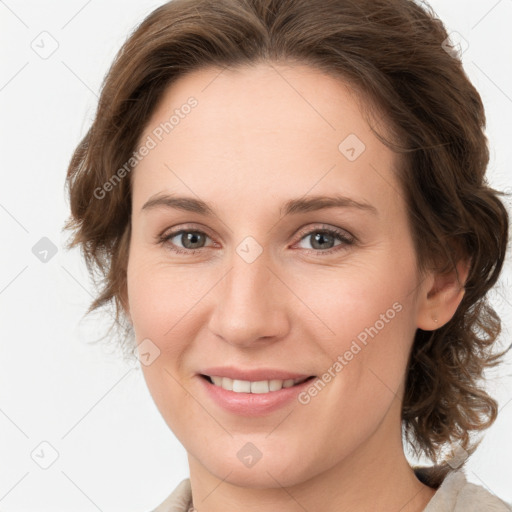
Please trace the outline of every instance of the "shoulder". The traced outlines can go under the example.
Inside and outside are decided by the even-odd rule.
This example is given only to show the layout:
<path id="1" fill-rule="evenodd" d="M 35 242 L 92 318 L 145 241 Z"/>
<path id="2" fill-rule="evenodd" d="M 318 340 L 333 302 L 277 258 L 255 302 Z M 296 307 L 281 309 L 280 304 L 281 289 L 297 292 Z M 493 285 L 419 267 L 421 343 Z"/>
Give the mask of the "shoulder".
<path id="1" fill-rule="evenodd" d="M 512 512 L 512 505 L 506 503 L 482 487 L 468 482 L 463 470 L 459 470 L 450 473 L 445 477 L 432 498 L 423 512 Z M 192 505 L 190 481 L 188 478 L 181 481 L 171 494 L 156 508 L 151 512 L 192 512 Z M 427 481 L 430 474 L 428 468 L 415 468 L 415 472 L 421 481 Z"/>
<path id="2" fill-rule="evenodd" d="M 169 496 L 158 506 L 151 512 L 191 512 L 192 510 L 191 487 L 189 478 L 182 480 Z"/>
<path id="3" fill-rule="evenodd" d="M 503 501 L 480 485 L 476 485 L 467 481 L 464 470 L 460 470 L 448 473 L 445 477 L 425 509 L 424 512 L 512 512 L 512 505 Z M 420 472 L 423 478 L 428 478 L 428 470 L 422 469 Z"/>

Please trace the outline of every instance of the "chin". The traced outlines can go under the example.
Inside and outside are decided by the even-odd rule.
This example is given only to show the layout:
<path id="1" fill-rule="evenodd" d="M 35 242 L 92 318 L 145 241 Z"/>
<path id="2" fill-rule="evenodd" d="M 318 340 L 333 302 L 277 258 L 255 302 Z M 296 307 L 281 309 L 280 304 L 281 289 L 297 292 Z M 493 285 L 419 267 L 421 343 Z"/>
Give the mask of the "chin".
<path id="1" fill-rule="evenodd" d="M 220 450 L 209 454 L 206 459 L 203 454 L 197 461 L 211 474 L 218 479 L 239 487 L 258 489 L 289 487 L 299 484 L 311 477 L 312 464 L 308 464 L 306 458 L 298 450 L 293 454 L 285 455 L 282 450 L 276 450 L 266 455 L 262 454 L 260 459 L 246 466 L 237 456 L 238 449 L 233 457 L 226 457 L 226 450 Z"/>

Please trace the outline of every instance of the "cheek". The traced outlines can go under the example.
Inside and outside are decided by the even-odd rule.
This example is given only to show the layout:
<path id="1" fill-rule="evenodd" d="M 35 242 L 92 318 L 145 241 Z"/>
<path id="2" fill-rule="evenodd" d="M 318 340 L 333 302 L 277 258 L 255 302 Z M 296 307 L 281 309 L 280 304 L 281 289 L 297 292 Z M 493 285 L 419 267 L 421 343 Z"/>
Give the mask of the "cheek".
<path id="1" fill-rule="evenodd" d="M 132 321 L 138 342 L 145 337 L 155 338 L 154 342 L 170 337 L 176 338 L 194 315 L 194 308 L 209 288 L 203 279 L 198 276 L 207 277 L 199 272 L 194 273 L 187 269 L 165 265 L 147 258 L 135 254 L 130 259 L 127 271 L 127 287 Z M 161 351 L 166 348 L 160 345 Z"/>
<path id="2" fill-rule="evenodd" d="M 316 338 L 319 347 L 326 356 L 330 364 L 325 370 L 337 376 L 331 381 L 334 394 L 356 397 L 358 401 L 383 405 L 394 397 L 393 393 L 398 393 L 406 369 L 408 357 L 415 331 L 415 306 L 413 289 L 417 278 L 413 260 L 405 260 L 397 265 L 388 264 L 360 267 L 355 266 L 348 270 L 337 269 L 330 278 L 316 279 L 316 287 L 307 286 L 306 281 L 297 293 L 302 293 L 305 300 L 313 311 L 317 312 L 322 321 L 314 320 L 326 335 Z"/>
<path id="3" fill-rule="evenodd" d="M 194 305 L 200 296 L 185 275 L 177 269 L 166 268 L 154 261 L 147 255 L 139 255 L 135 251 L 131 254 L 127 270 L 127 286 L 131 317 L 137 343 L 146 343 L 149 338 L 153 358 L 150 364 L 141 364 L 143 375 L 154 402 L 173 431 L 179 431 L 181 424 L 191 421 L 185 408 L 180 407 L 180 415 L 172 414 L 170 404 L 185 404 L 190 397 L 179 383 L 182 377 L 180 369 L 182 360 L 190 344 L 191 333 L 190 328 L 195 317 Z"/>
<path id="4" fill-rule="evenodd" d="M 400 395 L 411 344 L 415 332 L 414 317 L 414 296 L 411 292 L 414 286 L 415 272 L 413 264 L 408 266 L 404 263 L 395 270 L 389 266 L 354 268 L 333 275 L 331 279 L 320 279 L 305 300 L 332 332 L 324 336 L 311 335 L 311 340 L 323 354 L 322 361 L 327 362 L 323 369 L 325 373 L 319 375 L 320 381 L 315 389 L 311 386 L 301 402 L 309 407 L 311 416 L 336 430 L 343 424 L 343 438 L 348 446 L 357 442 L 361 435 L 369 435 Z M 315 318 L 303 327 L 314 333 L 312 326 L 322 324 Z M 358 418 L 358 422 L 347 424 L 347 418 Z M 305 297 L 306 287 L 298 291 Z M 331 439 L 327 426 L 326 439 Z"/>
<path id="5" fill-rule="evenodd" d="M 331 273 L 300 278 L 294 291 L 300 296 L 311 311 L 317 313 L 317 322 L 326 340 L 333 340 L 326 345 L 334 349 L 343 348 L 357 337 L 362 343 L 378 330 L 379 334 L 392 331 L 407 326 L 408 331 L 413 323 L 408 321 L 413 313 L 413 289 L 415 281 L 414 268 L 405 264 L 397 266 L 398 270 L 394 270 L 391 265 L 357 266 L 335 269 Z"/>

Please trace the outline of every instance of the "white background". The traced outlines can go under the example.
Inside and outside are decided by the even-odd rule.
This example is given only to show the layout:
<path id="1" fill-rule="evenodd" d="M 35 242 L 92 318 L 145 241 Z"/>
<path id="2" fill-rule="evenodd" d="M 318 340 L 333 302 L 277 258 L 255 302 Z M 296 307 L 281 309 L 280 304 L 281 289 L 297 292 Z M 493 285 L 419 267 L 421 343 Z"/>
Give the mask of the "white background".
<path id="1" fill-rule="evenodd" d="M 145 0 L 72 1 L 0 0 L 1 65 L 0 70 L 1 153 L 0 220 L 2 247 L 0 258 L 0 511 L 111 511 L 140 512 L 154 508 L 188 473 L 185 451 L 162 420 L 147 390 L 139 369 L 121 360 L 119 354 L 103 345 L 89 343 L 105 332 L 110 320 L 107 314 L 82 318 L 94 292 L 78 250 L 68 252 L 63 249 L 67 234 L 60 232 L 69 211 L 64 189 L 65 172 L 73 150 L 90 125 L 102 79 L 117 50 L 137 23 L 162 2 Z M 489 170 L 490 185 L 512 192 L 512 40 L 510 36 L 512 0 L 437 0 L 430 2 L 450 31 L 458 31 L 470 45 L 463 55 L 465 69 L 482 96 L 486 109 L 492 158 Z M 467 466 L 468 478 L 512 502 L 512 444 L 509 439 L 512 425 L 511 356 L 488 387 L 500 402 L 500 416 Z M 497 309 L 504 317 L 503 340 L 510 344 L 512 293 L 509 255 L 502 291 L 494 294 Z M 44 30 L 59 44 L 56 52 L 44 60 L 30 46 Z M 36 259 L 31 248 L 43 237 L 48 237 L 59 250 L 46 264 Z M 35 448 L 41 459 L 51 457 L 51 449 L 40 442 L 50 442 L 60 457 L 45 471 L 30 456 Z"/>

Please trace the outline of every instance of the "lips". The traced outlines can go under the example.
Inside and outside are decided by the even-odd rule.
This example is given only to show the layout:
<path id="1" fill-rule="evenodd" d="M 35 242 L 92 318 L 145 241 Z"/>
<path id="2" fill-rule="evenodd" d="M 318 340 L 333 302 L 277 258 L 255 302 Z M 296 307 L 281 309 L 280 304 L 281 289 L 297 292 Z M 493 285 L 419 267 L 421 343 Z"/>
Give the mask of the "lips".
<path id="1" fill-rule="evenodd" d="M 238 389 L 229 389 L 229 381 L 227 387 L 213 383 L 209 377 L 199 374 L 198 379 L 201 391 L 213 403 L 228 413 L 248 417 L 264 416 L 296 402 L 298 396 L 310 383 L 314 375 L 294 385 L 291 379 L 291 386 L 283 387 L 274 390 L 270 389 L 271 383 L 278 384 L 279 379 L 271 379 L 267 381 L 248 381 L 233 379 L 232 386 Z M 298 375 L 283 371 L 275 372 L 270 372 L 266 370 L 265 376 L 272 375 Z M 215 379 L 231 381 L 230 377 L 215 376 Z M 258 375 L 262 375 L 262 373 L 250 373 L 246 372 L 242 375 Z M 231 372 L 230 375 L 241 375 L 240 371 L 236 373 Z M 223 373 L 217 367 L 214 372 Z M 247 388 L 250 383 L 250 389 Z M 265 384 L 269 385 L 268 389 Z"/>

